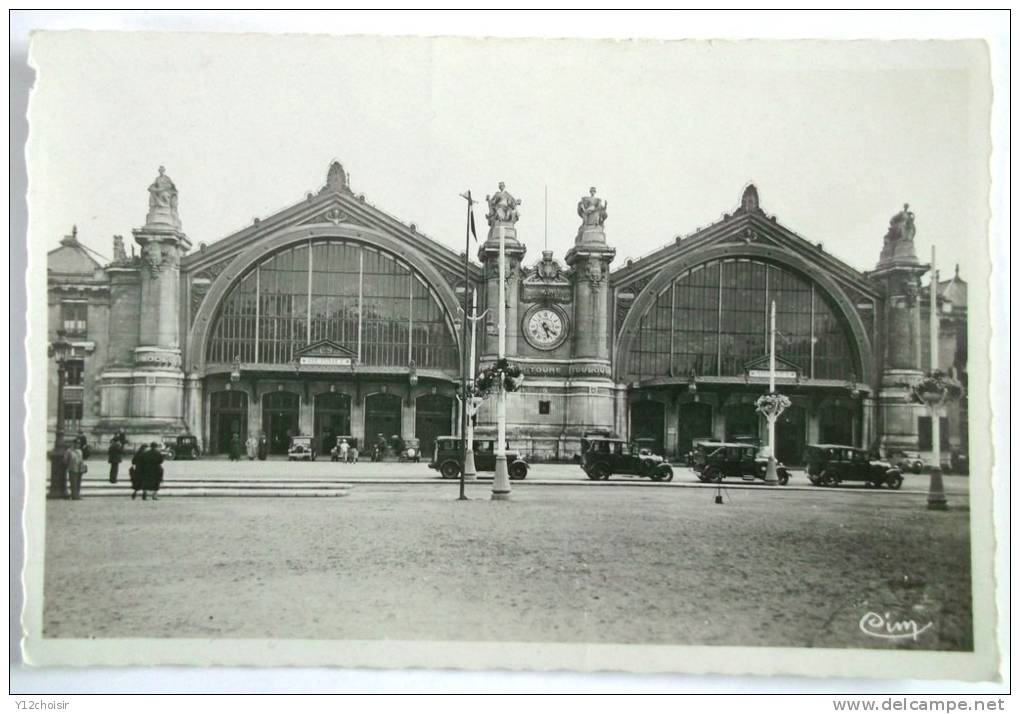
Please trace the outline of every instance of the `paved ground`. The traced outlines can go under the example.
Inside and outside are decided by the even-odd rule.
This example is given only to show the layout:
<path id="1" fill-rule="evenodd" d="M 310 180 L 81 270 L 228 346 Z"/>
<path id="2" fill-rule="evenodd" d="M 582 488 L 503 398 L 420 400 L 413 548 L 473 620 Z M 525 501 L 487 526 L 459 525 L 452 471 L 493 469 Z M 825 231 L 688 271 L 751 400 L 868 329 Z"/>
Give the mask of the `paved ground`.
<path id="1" fill-rule="evenodd" d="M 410 465 L 248 464 L 208 461 L 170 466 L 172 476 L 202 478 L 227 475 L 287 479 L 354 468 L 375 483 L 355 483 L 346 498 L 165 498 L 155 503 L 109 498 L 48 502 L 45 635 L 52 637 L 241 637 L 580 641 L 691 644 L 964 649 L 971 647 L 969 539 L 965 481 L 950 479 L 950 513 L 927 512 L 923 491 L 749 487 L 727 489 L 724 505 L 714 505 L 712 487 L 628 486 L 575 481 L 584 488 L 569 487 L 578 467 L 535 466 L 535 479 L 516 484 L 511 503 L 488 501 L 489 484 L 471 484 L 467 503 L 455 501 L 456 485 L 448 482 L 401 483 L 398 469 L 426 478 L 431 471 Z M 862 633 L 859 624 L 868 611 L 932 625 L 915 640 L 882 640 Z"/>

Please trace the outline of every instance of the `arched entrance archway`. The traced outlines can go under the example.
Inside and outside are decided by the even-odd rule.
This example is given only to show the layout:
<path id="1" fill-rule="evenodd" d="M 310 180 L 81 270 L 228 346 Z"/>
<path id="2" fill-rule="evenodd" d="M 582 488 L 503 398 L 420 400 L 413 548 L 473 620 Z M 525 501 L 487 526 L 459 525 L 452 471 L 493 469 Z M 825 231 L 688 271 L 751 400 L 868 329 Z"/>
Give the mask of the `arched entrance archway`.
<path id="1" fill-rule="evenodd" d="M 348 394 L 328 392 L 316 395 L 314 399 L 314 435 L 319 441 L 320 453 L 327 454 L 335 445 L 337 436 L 351 435 L 351 399 Z"/>
<path id="2" fill-rule="evenodd" d="M 415 400 L 415 435 L 420 441 L 420 447 L 423 453 L 428 455 L 433 453 L 435 438 L 452 433 L 453 399 L 447 396 L 435 394 L 421 395 Z"/>
<path id="3" fill-rule="evenodd" d="M 286 454 L 289 446 L 290 437 L 299 433 L 299 413 L 300 397 L 296 393 L 284 391 L 276 391 L 263 395 L 263 415 L 262 419 L 263 431 L 268 439 L 270 454 Z"/>
<path id="4" fill-rule="evenodd" d="M 760 417 L 755 408 L 754 404 L 748 403 L 729 404 L 724 408 L 725 422 L 725 439 L 729 442 L 736 442 L 761 443 Z"/>
<path id="5" fill-rule="evenodd" d="M 797 405 L 791 405 L 779 418 L 776 423 L 776 458 L 785 464 L 798 464 L 802 463 L 804 448 L 806 441 L 806 429 L 807 421 L 804 407 Z"/>
<path id="6" fill-rule="evenodd" d="M 712 406 L 703 402 L 689 402 L 680 405 L 678 423 L 678 456 L 685 454 L 691 449 L 694 440 L 700 438 L 709 438 L 713 437 L 712 412 Z"/>
<path id="7" fill-rule="evenodd" d="M 648 400 L 632 402 L 631 407 L 631 439 L 654 439 L 656 452 L 661 455 L 664 443 L 665 405 L 660 402 Z"/>
<path id="8" fill-rule="evenodd" d="M 369 450 L 381 433 L 387 441 L 392 435 L 403 436 L 401 428 L 401 399 L 398 395 L 382 393 L 369 394 L 365 399 L 365 448 Z"/>
<path id="9" fill-rule="evenodd" d="M 210 453 L 228 453 L 234 433 L 237 434 L 242 445 L 247 438 L 248 398 L 244 391 L 231 390 L 215 392 L 210 395 Z"/>
<path id="10" fill-rule="evenodd" d="M 818 412 L 819 422 L 819 441 L 823 443 L 854 445 L 854 414 L 848 405 L 829 401 L 821 405 Z"/>

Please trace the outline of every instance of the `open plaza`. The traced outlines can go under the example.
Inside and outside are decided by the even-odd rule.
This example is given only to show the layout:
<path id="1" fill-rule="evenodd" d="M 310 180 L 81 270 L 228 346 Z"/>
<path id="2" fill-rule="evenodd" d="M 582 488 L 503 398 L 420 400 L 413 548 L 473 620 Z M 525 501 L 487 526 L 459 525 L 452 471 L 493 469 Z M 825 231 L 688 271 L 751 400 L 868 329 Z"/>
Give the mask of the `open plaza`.
<path id="1" fill-rule="evenodd" d="M 165 463 L 166 477 L 157 502 L 130 499 L 130 486 L 106 482 L 104 464 L 94 459 L 80 500 L 47 502 L 44 634 L 56 638 L 202 637 L 525 641 L 886 648 L 965 650 L 972 648 L 968 478 L 945 476 L 949 512 L 926 509 L 928 476 L 908 474 L 901 490 L 815 487 L 797 470 L 786 487 L 726 481 L 720 491 L 681 466 L 669 484 L 622 476 L 594 483 L 575 465 L 535 464 L 525 481 L 514 482 L 511 501 L 490 501 L 491 479 L 467 484 L 468 501 L 458 501 L 458 481 L 442 479 L 423 464 L 206 460 Z M 915 637 L 884 638 L 868 614 L 896 623 L 913 621 L 921 632 Z"/>

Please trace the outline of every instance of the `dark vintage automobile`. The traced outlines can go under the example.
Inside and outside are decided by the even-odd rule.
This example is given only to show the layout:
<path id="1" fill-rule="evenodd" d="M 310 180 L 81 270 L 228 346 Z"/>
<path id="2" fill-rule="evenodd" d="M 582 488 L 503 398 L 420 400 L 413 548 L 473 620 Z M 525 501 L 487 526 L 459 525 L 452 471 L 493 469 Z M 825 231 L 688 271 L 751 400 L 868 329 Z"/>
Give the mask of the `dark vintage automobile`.
<path id="1" fill-rule="evenodd" d="M 288 460 L 304 460 L 315 461 L 317 456 L 315 445 L 315 441 L 311 436 L 297 435 L 291 437 L 289 447 L 287 453 Z"/>
<path id="2" fill-rule="evenodd" d="M 451 479 L 459 477 L 461 466 L 461 438 L 452 436 L 443 436 L 436 439 L 433 459 L 427 466 L 434 470 L 438 470 L 443 478 Z M 473 453 L 476 472 L 491 472 L 495 470 L 496 455 L 494 439 L 473 440 Z M 517 452 L 507 447 L 506 452 L 507 465 L 509 478 L 513 480 L 521 480 L 526 479 L 530 466 Z"/>
<path id="3" fill-rule="evenodd" d="M 722 443 L 712 437 L 703 437 L 692 440 L 691 449 L 684 454 L 684 460 L 687 466 L 693 468 L 695 464 L 695 457 L 699 446 Z"/>
<path id="4" fill-rule="evenodd" d="M 768 458 L 760 448 L 753 444 L 730 442 L 700 442 L 695 449 L 693 468 L 701 482 L 720 482 L 726 478 L 741 478 L 745 480 L 765 479 Z M 776 468 L 779 485 L 785 485 L 789 480 L 789 472 L 781 462 L 777 461 Z"/>
<path id="5" fill-rule="evenodd" d="M 200 458 L 201 452 L 198 443 L 197 437 L 190 435 L 182 435 L 174 437 L 165 437 L 160 450 L 166 460 L 196 460 Z"/>
<path id="6" fill-rule="evenodd" d="M 421 455 L 420 440 L 416 438 L 408 438 L 403 441 L 402 447 L 398 453 L 398 459 L 402 462 L 420 462 Z"/>
<path id="7" fill-rule="evenodd" d="M 919 474 L 924 470 L 925 465 L 923 460 L 918 453 L 899 450 L 888 453 L 888 461 L 902 472 L 909 472 Z"/>
<path id="8" fill-rule="evenodd" d="M 672 468 L 661 455 L 655 454 L 651 445 L 643 441 L 628 442 L 622 439 L 606 437 L 591 437 L 585 440 L 581 462 L 581 466 L 590 480 L 606 480 L 613 474 L 627 474 L 650 478 L 654 481 L 671 481 L 673 477 Z"/>
<path id="9" fill-rule="evenodd" d="M 871 458 L 867 450 L 844 445 L 824 444 L 812 444 L 805 447 L 805 457 L 808 478 L 813 485 L 836 486 L 844 482 L 862 482 L 867 486 L 875 488 L 885 485 L 892 489 L 899 489 L 903 481 L 902 471 L 887 461 Z"/>

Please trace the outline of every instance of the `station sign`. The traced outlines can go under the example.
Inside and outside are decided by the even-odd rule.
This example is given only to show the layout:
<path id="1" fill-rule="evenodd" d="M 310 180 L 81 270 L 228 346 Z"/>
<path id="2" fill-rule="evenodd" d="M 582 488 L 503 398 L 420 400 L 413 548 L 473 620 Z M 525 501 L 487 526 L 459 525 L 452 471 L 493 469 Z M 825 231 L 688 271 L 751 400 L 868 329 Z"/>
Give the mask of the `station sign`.
<path id="1" fill-rule="evenodd" d="M 350 366 L 352 362 L 351 357 L 316 356 L 308 355 L 303 355 L 299 357 L 301 366 L 307 365 L 310 366 Z"/>
<path id="2" fill-rule="evenodd" d="M 769 379 L 770 375 L 770 371 L 766 369 L 750 369 L 748 372 L 748 377 L 756 379 Z M 775 372 L 775 378 L 780 379 L 797 380 L 797 372 L 794 370 L 777 370 Z"/>

